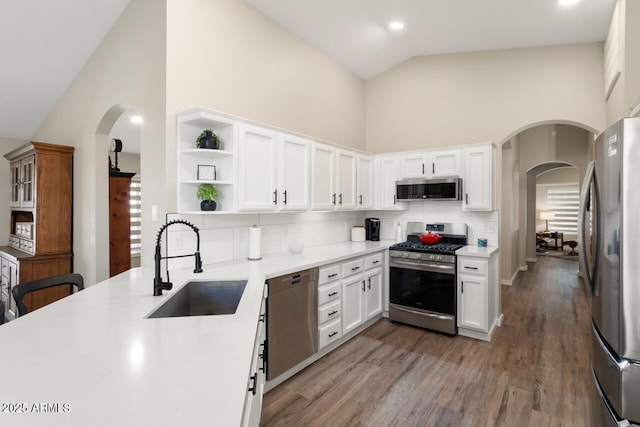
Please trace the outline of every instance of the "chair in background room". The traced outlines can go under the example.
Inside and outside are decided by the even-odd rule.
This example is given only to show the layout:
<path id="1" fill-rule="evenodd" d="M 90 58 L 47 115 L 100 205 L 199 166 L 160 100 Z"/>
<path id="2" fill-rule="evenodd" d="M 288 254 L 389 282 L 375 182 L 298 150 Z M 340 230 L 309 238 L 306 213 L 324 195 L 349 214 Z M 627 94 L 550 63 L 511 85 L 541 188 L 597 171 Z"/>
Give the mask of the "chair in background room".
<path id="1" fill-rule="evenodd" d="M 44 289 L 61 286 L 74 286 L 77 288 L 78 292 L 84 289 L 84 282 L 83 278 L 80 274 L 73 273 L 62 275 L 49 277 L 26 282 L 13 287 L 11 292 L 16 302 L 18 313 L 21 317 L 29 312 L 23 300 L 25 296 L 32 292 Z M 73 289 L 71 289 L 71 293 L 73 293 Z"/>

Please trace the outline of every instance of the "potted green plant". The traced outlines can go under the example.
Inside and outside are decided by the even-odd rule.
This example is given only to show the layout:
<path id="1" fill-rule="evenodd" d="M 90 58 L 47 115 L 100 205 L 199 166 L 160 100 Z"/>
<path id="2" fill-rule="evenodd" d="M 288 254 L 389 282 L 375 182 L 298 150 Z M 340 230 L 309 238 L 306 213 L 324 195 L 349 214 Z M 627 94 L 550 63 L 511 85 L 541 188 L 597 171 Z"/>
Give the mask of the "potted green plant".
<path id="1" fill-rule="evenodd" d="M 212 129 L 204 129 L 201 133 L 196 140 L 196 145 L 198 148 L 209 149 L 219 149 L 220 145 L 220 140 L 216 134 L 214 133 Z"/>
<path id="2" fill-rule="evenodd" d="M 197 191 L 197 198 L 202 201 L 200 206 L 202 211 L 215 211 L 217 206 L 216 202 L 218 195 L 216 188 L 212 184 L 206 183 L 204 184 L 200 184 Z"/>

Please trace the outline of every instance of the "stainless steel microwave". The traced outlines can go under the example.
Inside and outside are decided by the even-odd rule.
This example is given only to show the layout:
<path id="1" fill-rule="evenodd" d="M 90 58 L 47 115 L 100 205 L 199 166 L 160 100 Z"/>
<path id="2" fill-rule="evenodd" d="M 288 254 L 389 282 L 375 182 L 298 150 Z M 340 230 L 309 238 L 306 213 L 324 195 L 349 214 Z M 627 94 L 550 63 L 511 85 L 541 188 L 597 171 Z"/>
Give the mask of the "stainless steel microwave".
<path id="1" fill-rule="evenodd" d="M 419 178 L 405 179 L 396 181 L 396 192 L 397 200 L 401 201 L 422 200 L 426 199 L 430 200 L 447 201 L 458 201 L 462 200 L 462 179 L 458 177 L 451 178 L 431 179 Z"/>

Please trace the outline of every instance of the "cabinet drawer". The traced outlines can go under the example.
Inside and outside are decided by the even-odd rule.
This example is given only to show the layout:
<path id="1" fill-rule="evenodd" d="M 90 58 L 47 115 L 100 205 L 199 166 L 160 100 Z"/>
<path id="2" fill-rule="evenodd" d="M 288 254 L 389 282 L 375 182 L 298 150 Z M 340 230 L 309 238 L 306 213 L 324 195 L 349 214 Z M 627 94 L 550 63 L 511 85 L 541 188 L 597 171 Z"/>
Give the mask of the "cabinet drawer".
<path id="1" fill-rule="evenodd" d="M 342 289 L 340 282 L 336 282 L 336 283 L 319 288 L 318 293 L 319 291 L 318 298 L 318 307 L 328 302 L 337 300 L 339 301 L 341 297 Z"/>
<path id="2" fill-rule="evenodd" d="M 336 301 L 333 303 L 331 303 L 325 306 L 320 307 L 318 311 L 318 320 L 319 324 L 324 324 L 324 323 L 332 321 L 341 317 L 341 301 Z"/>
<path id="3" fill-rule="evenodd" d="M 319 270 L 319 285 L 326 283 L 332 282 L 332 281 L 340 279 L 341 275 L 340 276 L 341 271 L 340 264 L 336 264 L 328 266 L 322 267 Z"/>
<path id="4" fill-rule="evenodd" d="M 381 252 L 376 254 L 375 254 L 365 257 L 365 269 L 369 270 L 369 269 L 382 266 L 383 253 Z"/>
<path id="5" fill-rule="evenodd" d="M 364 268 L 364 262 L 363 258 L 359 258 L 343 263 L 342 272 L 343 277 L 348 277 L 348 276 L 362 272 Z"/>
<path id="6" fill-rule="evenodd" d="M 459 273 L 486 275 L 487 269 L 488 261 L 483 259 L 460 258 L 459 263 Z"/>
<path id="7" fill-rule="evenodd" d="M 341 320 L 337 319 L 336 321 L 324 325 L 319 328 L 319 347 L 322 348 L 331 343 L 341 338 L 342 336 L 342 329 Z"/>

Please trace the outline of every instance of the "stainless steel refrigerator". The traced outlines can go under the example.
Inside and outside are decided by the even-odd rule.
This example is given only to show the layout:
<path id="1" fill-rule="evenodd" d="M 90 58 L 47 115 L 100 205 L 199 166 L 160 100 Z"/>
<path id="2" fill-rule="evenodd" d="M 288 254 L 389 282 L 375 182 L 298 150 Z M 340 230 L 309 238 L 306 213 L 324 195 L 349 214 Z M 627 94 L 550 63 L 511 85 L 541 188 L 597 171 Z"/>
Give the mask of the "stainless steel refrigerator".
<path id="1" fill-rule="evenodd" d="M 591 365 L 594 378 L 603 405 L 613 426 L 640 425 L 640 117 L 621 120 L 599 135 L 594 146 L 594 160 L 589 164 L 581 190 L 581 212 L 579 222 L 579 246 L 581 268 L 587 289 L 591 294 L 592 333 L 591 354 Z"/>

